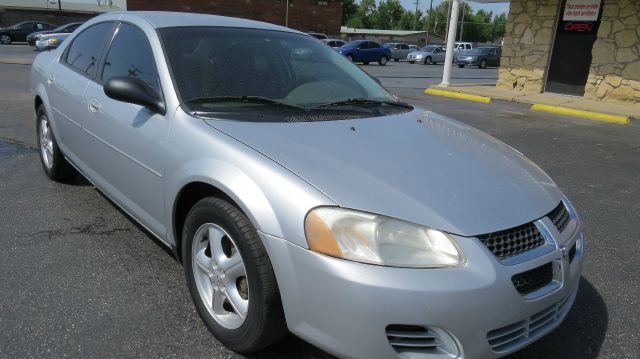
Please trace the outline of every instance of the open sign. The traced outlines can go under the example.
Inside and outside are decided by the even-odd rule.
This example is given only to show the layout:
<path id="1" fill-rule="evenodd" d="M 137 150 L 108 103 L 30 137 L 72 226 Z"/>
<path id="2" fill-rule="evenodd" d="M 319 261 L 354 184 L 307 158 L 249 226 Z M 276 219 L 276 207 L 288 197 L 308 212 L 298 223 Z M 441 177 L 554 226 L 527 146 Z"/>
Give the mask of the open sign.
<path id="1" fill-rule="evenodd" d="M 566 22 L 563 27 L 564 32 L 592 32 L 594 28 L 594 24 L 593 23 L 585 22 Z"/>

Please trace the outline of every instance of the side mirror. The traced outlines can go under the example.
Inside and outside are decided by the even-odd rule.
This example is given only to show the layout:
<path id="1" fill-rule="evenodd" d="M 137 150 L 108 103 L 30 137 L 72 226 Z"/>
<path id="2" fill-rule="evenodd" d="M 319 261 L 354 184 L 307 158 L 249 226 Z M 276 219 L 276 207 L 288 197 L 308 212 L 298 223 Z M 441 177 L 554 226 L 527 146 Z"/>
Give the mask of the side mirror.
<path id="1" fill-rule="evenodd" d="M 104 91 L 107 96 L 115 100 L 139 105 L 143 106 L 154 112 L 164 115 L 166 114 L 166 106 L 160 94 L 149 86 L 139 78 L 119 76 L 109 79 L 104 86 Z"/>

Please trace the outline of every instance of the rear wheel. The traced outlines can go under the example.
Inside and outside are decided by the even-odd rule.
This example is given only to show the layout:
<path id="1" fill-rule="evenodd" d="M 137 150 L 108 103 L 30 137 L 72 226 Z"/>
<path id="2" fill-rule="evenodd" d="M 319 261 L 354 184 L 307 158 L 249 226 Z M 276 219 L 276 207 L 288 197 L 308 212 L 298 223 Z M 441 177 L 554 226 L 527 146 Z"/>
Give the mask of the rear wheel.
<path id="1" fill-rule="evenodd" d="M 400 60 L 397 58 L 395 58 L 394 61 L 397 62 Z"/>
<path id="2" fill-rule="evenodd" d="M 414 61 L 407 61 L 411 64 L 414 64 L 416 62 Z"/>
<path id="3" fill-rule="evenodd" d="M 369 65 L 370 62 L 368 61 L 363 61 L 364 66 L 365 65 Z"/>
<path id="4" fill-rule="evenodd" d="M 255 229 L 245 215 L 231 203 L 218 198 L 208 197 L 197 202 L 187 215 L 182 236 L 182 254 L 187 284 L 198 313 L 207 327 L 219 341 L 233 350 L 240 352 L 250 352 L 258 350 L 282 338 L 287 332 L 284 316 L 276 281 L 269 257 Z"/>
<path id="5" fill-rule="evenodd" d="M 37 123 L 36 127 L 39 151 L 41 162 L 46 175 L 51 179 L 55 181 L 63 181 L 74 177 L 77 173 L 73 167 L 69 164 L 60 150 L 56 141 L 48 116 L 45 111 L 44 106 L 41 104 L 37 111 Z"/>
<path id="6" fill-rule="evenodd" d="M 458 66 L 459 68 L 463 68 L 466 66 L 462 64 L 459 64 Z"/>
<path id="7" fill-rule="evenodd" d="M 481 61 L 478 66 L 481 69 L 485 69 L 487 67 L 487 63 L 485 59 L 481 60 Z"/>
<path id="8" fill-rule="evenodd" d="M 431 57 L 426 57 L 424 61 L 424 64 L 428 64 L 429 65 L 433 64 L 432 59 Z"/>
<path id="9" fill-rule="evenodd" d="M 8 34 L 0 34 L 0 44 L 7 44 L 7 45 L 11 44 L 12 40 L 11 36 Z"/>
<path id="10" fill-rule="evenodd" d="M 347 55 L 347 59 L 351 62 L 354 62 L 354 59 L 352 55 Z"/>
<path id="11" fill-rule="evenodd" d="M 387 56 L 383 56 L 385 55 L 381 56 L 379 60 L 378 59 L 378 64 L 381 66 L 385 66 L 387 64 L 388 60 Z"/>

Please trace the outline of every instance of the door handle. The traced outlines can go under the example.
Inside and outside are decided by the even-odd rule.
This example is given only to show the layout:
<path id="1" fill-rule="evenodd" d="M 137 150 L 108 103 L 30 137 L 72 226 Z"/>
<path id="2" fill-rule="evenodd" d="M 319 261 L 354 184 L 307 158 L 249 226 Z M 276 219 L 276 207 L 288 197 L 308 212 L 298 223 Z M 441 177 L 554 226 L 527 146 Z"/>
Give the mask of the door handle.
<path id="1" fill-rule="evenodd" d="M 47 84 L 49 85 L 53 85 L 55 82 L 55 77 L 51 76 L 47 79 Z"/>
<path id="2" fill-rule="evenodd" d="M 91 98 L 89 101 L 88 106 L 88 110 L 93 113 L 98 113 L 98 112 L 100 109 L 101 105 L 95 98 Z"/>

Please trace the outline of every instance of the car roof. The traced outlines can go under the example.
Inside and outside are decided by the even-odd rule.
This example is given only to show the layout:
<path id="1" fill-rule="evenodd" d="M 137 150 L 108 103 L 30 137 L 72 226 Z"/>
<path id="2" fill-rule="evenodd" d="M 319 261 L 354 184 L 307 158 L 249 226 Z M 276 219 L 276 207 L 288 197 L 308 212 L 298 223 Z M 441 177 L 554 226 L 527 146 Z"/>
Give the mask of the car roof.
<path id="1" fill-rule="evenodd" d="M 107 16 L 119 15 L 124 16 L 136 16 L 145 20 L 155 28 L 178 27 L 208 26 L 219 27 L 231 27 L 274 30 L 298 33 L 301 32 L 284 27 L 263 22 L 215 15 L 176 12 L 154 11 L 124 11 L 120 12 L 112 12 L 104 14 Z M 101 18 L 99 17 L 93 19 Z"/>

